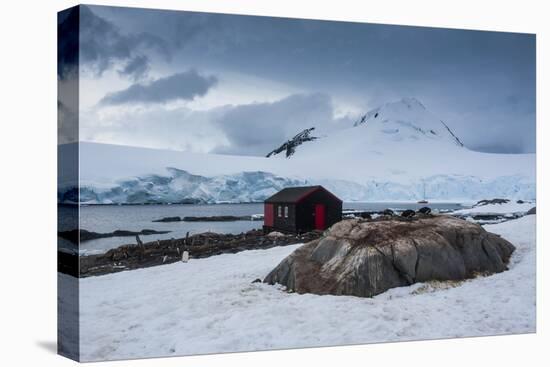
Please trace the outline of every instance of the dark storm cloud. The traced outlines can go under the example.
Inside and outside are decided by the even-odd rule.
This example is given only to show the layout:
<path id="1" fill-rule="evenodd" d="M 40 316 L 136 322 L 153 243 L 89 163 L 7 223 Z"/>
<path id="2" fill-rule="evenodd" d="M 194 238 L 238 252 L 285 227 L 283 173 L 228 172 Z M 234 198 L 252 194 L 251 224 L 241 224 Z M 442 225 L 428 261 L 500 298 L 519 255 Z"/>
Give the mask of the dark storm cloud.
<path id="1" fill-rule="evenodd" d="M 237 72 L 297 87 L 303 90 L 328 94 L 335 100 L 352 100 L 357 107 L 366 109 L 407 96 L 414 96 L 425 104 L 456 131 L 467 146 L 479 150 L 508 152 L 517 151 L 533 152 L 535 148 L 535 59 L 536 39 L 534 35 L 502 32 L 473 31 L 435 28 L 261 17 L 105 7 L 93 7 L 94 12 L 118 26 L 126 35 L 145 28 L 154 37 L 165 40 L 165 49 L 173 56 L 172 65 L 202 65 L 200 69 Z"/>
<path id="2" fill-rule="evenodd" d="M 81 62 L 86 64 L 99 75 L 109 68 L 115 61 L 131 59 L 138 50 L 147 50 L 161 55 L 168 60 L 171 56 L 171 50 L 166 41 L 159 36 L 146 32 L 138 31 L 131 33 L 122 33 L 116 25 L 98 16 L 87 6 L 80 6 L 80 52 Z"/>
<path id="3" fill-rule="evenodd" d="M 142 55 L 138 55 L 128 61 L 124 68 L 119 71 L 120 75 L 128 77 L 136 81 L 143 78 L 148 72 L 150 68 L 149 64 L 149 60 L 146 56 Z"/>
<path id="4" fill-rule="evenodd" d="M 257 103 L 232 107 L 215 121 L 222 130 L 229 141 L 230 145 L 216 150 L 215 153 L 264 156 L 288 139 L 306 128 L 315 127 L 322 130 L 330 129 L 338 122 L 333 119 L 333 108 L 329 97 L 321 94 L 313 94 L 309 95 L 295 94 L 281 100 L 270 103 Z"/>
<path id="5" fill-rule="evenodd" d="M 149 59 L 136 53 L 143 52 L 158 55 L 166 60 L 170 60 L 173 50 L 163 38 L 157 35 L 137 29 L 133 32 L 123 33 L 116 24 L 96 15 L 88 6 L 82 5 L 61 13 L 58 19 L 58 30 L 66 35 L 58 47 L 58 76 L 63 79 L 67 71 L 75 69 L 80 61 L 80 66 L 90 70 L 99 77 L 116 62 L 127 62 L 126 66 L 121 72 L 125 75 L 134 78 L 147 69 Z M 74 31 L 70 34 L 63 31 L 70 28 Z M 131 68 L 138 74 L 130 73 Z"/>
<path id="6" fill-rule="evenodd" d="M 79 48 L 79 39 L 78 35 L 79 21 L 79 14 L 78 7 L 74 7 L 58 13 L 58 51 L 57 75 L 59 79 L 67 79 L 69 76 L 76 77 L 76 72 L 78 64 Z"/>
<path id="7" fill-rule="evenodd" d="M 494 95 L 486 98 L 484 103 L 478 103 L 472 102 L 468 110 L 452 118 L 456 127 L 454 131 L 464 137 L 469 148 L 481 151 L 495 153 L 523 153 L 536 152 L 536 118 L 535 103 L 530 101 L 523 96 L 512 95 L 502 96 L 503 93 L 495 93 Z"/>
<path id="8" fill-rule="evenodd" d="M 192 100 L 196 97 L 205 95 L 209 89 L 217 83 L 217 78 L 214 76 L 204 76 L 193 70 L 175 74 L 170 76 L 158 79 L 146 84 L 137 83 L 132 85 L 126 89 L 108 94 L 100 101 L 100 104 L 107 105 L 117 105 L 131 103 L 164 103 L 180 99 L 185 100 Z"/>

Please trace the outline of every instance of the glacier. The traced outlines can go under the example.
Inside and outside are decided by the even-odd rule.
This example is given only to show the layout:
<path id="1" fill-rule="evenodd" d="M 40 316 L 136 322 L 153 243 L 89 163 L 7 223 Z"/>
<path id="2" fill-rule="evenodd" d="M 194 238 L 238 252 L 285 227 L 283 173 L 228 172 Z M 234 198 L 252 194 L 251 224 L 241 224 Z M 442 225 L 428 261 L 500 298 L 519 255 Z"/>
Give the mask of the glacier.
<path id="1" fill-rule="evenodd" d="M 58 196 L 59 202 L 66 203 L 101 204 L 169 204 L 175 203 L 192 204 L 237 203 L 260 202 L 285 187 L 307 185 L 306 181 L 281 177 L 265 172 L 244 172 L 232 175 L 225 175 L 210 177 L 195 175 L 180 169 L 169 167 L 166 175 L 152 174 L 122 180 L 117 184 L 111 187 L 102 187 L 91 184 L 81 185 L 79 198 L 77 194 L 78 190 L 73 186 L 59 192 Z"/>
<path id="2" fill-rule="evenodd" d="M 244 172 L 232 175 L 224 175 L 209 177 L 192 174 L 186 171 L 174 168 L 167 168 L 167 175 L 147 175 L 124 180 L 109 188 L 89 184 L 80 186 L 80 204 L 169 204 L 176 203 L 191 204 L 240 203 L 261 202 L 278 191 L 285 187 L 312 185 L 322 185 L 346 202 L 361 201 L 416 201 L 425 198 L 431 200 L 465 202 L 491 197 L 504 197 L 514 199 L 526 199 L 533 200 L 535 196 L 535 184 L 518 176 L 507 176 L 489 180 L 483 180 L 473 176 L 441 175 L 428 177 L 424 180 L 409 184 L 404 184 L 388 181 L 373 180 L 362 183 L 343 180 L 303 180 L 278 176 L 268 172 Z M 77 187 L 68 187 L 58 193 L 59 203 L 78 203 Z"/>
<path id="3" fill-rule="evenodd" d="M 84 142 L 79 143 L 79 182 L 75 184 L 69 171 L 65 180 L 61 171 L 58 201 L 62 203 L 119 204 L 172 203 L 229 203 L 260 202 L 284 187 L 321 184 L 345 201 L 416 201 L 421 200 L 467 202 L 496 197 L 531 200 L 536 199 L 536 154 L 498 154 L 469 150 L 453 132 L 451 127 L 433 114 L 415 98 L 406 98 L 378 107 L 364 115 L 352 126 L 343 127 L 294 147 L 292 156 L 278 154 L 268 157 L 207 154 Z M 74 145 L 59 145 L 60 154 L 74 152 Z"/>

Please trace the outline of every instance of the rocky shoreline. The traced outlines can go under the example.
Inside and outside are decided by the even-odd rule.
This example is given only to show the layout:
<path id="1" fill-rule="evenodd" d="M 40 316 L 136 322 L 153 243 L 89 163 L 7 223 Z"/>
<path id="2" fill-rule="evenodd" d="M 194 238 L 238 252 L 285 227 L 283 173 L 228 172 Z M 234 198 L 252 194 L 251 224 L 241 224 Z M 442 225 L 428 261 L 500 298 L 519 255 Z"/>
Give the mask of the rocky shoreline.
<path id="1" fill-rule="evenodd" d="M 242 216 L 222 215 L 217 216 L 188 216 L 182 217 L 176 216 L 170 217 L 166 217 L 159 219 L 151 221 L 154 222 L 163 222 L 167 223 L 174 222 L 220 222 L 243 221 L 256 221 L 263 220 L 263 215 L 248 215 Z"/>
<path id="2" fill-rule="evenodd" d="M 73 230 L 65 231 L 58 232 L 58 236 L 76 244 L 78 241 L 83 242 L 101 238 L 120 237 L 132 237 L 138 235 L 142 235 L 165 234 L 172 232 L 170 231 L 160 231 L 148 229 L 144 229 L 140 231 L 116 230 L 112 232 L 102 233 L 95 232 L 82 229 L 78 230 L 74 228 Z"/>
<path id="3" fill-rule="evenodd" d="M 109 233 L 97 233 L 84 230 L 80 230 L 80 240 L 85 241 L 93 239 L 117 236 L 135 236 L 137 243 L 124 245 L 109 250 L 104 254 L 82 255 L 60 251 L 58 253 L 58 270 L 69 275 L 83 277 L 93 276 L 177 262 L 182 260 L 185 251 L 190 258 L 202 258 L 227 253 L 234 253 L 254 249 L 266 249 L 277 246 L 283 246 L 301 243 L 306 243 L 318 239 L 322 236 L 322 232 L 316 231 L 298 235 L 294 234 L 273 233 L 269 235 L 264 234 L 262 230 L 253 230 L 239 234 L 222 234 L 209 232 L 192 235 L 187 234 L 185 238 L 152 241 L 143 243 L 139 237 L 141 235 L 164 233 L 151 230 L 144 230 L 137 232 L 119 230 Z M 371 211 L 345 210 L 343 214 L 343 220 L 351 220 L 359 218 L 365 221 L 383 221 L 392 218 L 396 220 L 407 221 L 430 214 L 430 207 L 425 207 L 416 212 L 412 210 L 397 212 L 387 209 L 383 211 Z M 453 217 L 474 221 L 482 224 L 488 222 L 499 222 L 518 218 L 524 215 L 517 214 L 471 213 L 467 214 L 447 213 Z M 163 222 L 196 221 L 218 221 L 245 220 L 240 217 L 232 217 L 216 216 L 214 217 L 168 217 L 157 220 Z M 77 240 L 78 230 L 59 232 L 59 237 L 72 241 Z"/>
<path id="4" fill-rule="evenodd" d="M 190 258 L 202 258 L 227 253 L 236 253 L 242 251 L 256 249 L 266 249 L 277 246 L 283 246 L 309 242 L 318 238 L 323 234 L 319 231 L 314 231 L 299 235 L 291 234 L 273 233 L 266 235 L 260 230 L 254 230 L 239 234 L 221 234 L 209 232 L 188 236 L 178 239 L 160 240 L 144 243 L 136 236 L 136 244 L 122 245 L 103 254 L 97 254 L 80 256 L 64 252 L 58 252 L 58 271 L 74 276 L 85 277 L 101 275 L 123 271 L 177 262 L 182 260 L 185 251 Z"/>

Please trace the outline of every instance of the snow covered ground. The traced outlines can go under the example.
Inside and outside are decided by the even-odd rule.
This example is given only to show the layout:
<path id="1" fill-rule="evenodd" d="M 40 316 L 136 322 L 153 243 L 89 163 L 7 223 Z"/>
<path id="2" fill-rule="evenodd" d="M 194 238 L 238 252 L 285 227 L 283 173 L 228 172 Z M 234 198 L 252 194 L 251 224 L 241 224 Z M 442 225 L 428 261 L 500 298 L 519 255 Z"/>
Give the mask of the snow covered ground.
<path id="1" fill-rule="evenodd" d="M 491 204 L 475 206 L 471 208 L 457 210 L 452 213 L 456 214 L 518 214 L 522 215 L 535 206 L 535 201 L 527 201 L 520 203 L 512 200 L 508 202 L 501 204 Z"/>
<path id="2" fill-rule="evenodd" d="M 500 234 L 518 247 L 512 257 L 509 271 L 452 285 L 447 283 L 427 283 L 393 289 L 372 299 L 344 296 L 323 296 L 290 294 L 275 286 L 251 282 L 257 278 L 262 278 L 298 245 L 230 254 L 97 277 L 85 278 L 80 281 L 81 355 L 83 361 L 288 348 L 473 336 L 535 332 L 535 215 L 499 224 L 486 226 L 487 230 Z"/>

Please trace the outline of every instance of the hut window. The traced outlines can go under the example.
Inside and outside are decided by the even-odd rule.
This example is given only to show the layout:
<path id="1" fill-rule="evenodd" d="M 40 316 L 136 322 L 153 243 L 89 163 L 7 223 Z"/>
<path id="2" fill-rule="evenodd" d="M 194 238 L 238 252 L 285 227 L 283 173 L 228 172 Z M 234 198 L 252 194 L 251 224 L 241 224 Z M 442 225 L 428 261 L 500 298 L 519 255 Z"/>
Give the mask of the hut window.
<path id="1" fill-rule="evenodd" d="M 278 217 L 282 217 L 282 206 L 278 206 Z"/>
<path id="2" fill-rule="evenodd" d="M 284 209 L 284 217 L 287 218 L 288 218 L 288 206 L 285 206 Z"/>

